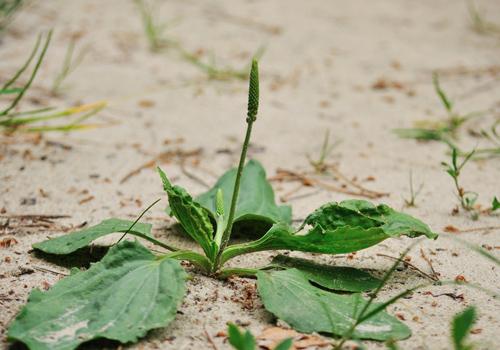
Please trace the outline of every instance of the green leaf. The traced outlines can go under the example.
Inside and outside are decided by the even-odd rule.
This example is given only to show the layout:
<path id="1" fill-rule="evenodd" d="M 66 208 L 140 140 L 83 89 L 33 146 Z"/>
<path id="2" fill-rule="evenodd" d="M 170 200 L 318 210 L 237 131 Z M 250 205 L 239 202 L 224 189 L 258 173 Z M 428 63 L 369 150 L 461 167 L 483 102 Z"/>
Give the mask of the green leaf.
<path id="1" fill-rule="evenodd" d="M 362 200 L 348 200 L 338 203 L 328 203 L 316 210 L 305 219 L 304 224 L 313 226 L 314 228 L 319 227 L 324 231 L 334 230 L 338 228 L 347 226 L 367 229 L 377 227 L 383 230 L 386 235 L 393 236 L 406 235 L 410 237 L 415 237 L 423 235 L 433 239 L 437 238 L 437 234 L 432 232 L 428 226 L 421 221 L 407 214 L 395 211 L 387 205 L 381 204 L 376 206 L 368 201 Z"/>
<path id="2" fill-rule="evenodd" d="M 433 83 L 435 90 L 439 97 L 443 105 L 449 114 L 450 112 L 451 114 L 453 105 L 452 103 L 448 98 L 445 93 L 440 87 L 439 78 L 437 73 L 433 73 Z"/>
<path id="3" fill-rule="evenodd" d="M 287 350 L 291 349 L 293 344 L 293 340 L 292 338 L 288 338 L 279 343 L 274 349 L 275 350 Z"/>
<path id="4" fill-rule="evenodd" d="M 228 334 L 229 342 L 233 347 L 234 349 L 239 350 L 256 350 L 256 344 L 255 339 L 248 329 L 245 333 L 242 333 L 236 325 L 230 323 L 228 326 Z"/>
<path id="5" fill-rule="evenodd" d="M 408 139 L 412 139 L 428 141 L 442 141 L 444 136 L 442 130 L 437 130 L 421 128 L 400 128 L 398 129 L 393 129 L 393 132 L 397 135 L 402 138 Z"/>
<path id="6" fill-rule="evenodd" d="M 181 187 L 171 185 L 165 173 L 158 167 L 158 171 L 162 179 L 164 189 L 168 196 L 171 215 L 177 218 L 183 228 L 202 248 L 209 259 L 213 259 L 217 253 L 217 248 L 213 240 L 214 230 L 207 211 L 196 201 L 188 194 L 186 190 Z"/>
<path id="7" fill-rule="evenodd" d="M 342 266 L 335 266 L 318 264 L 312 261 L 304 259 L 288 257 L 283 255 L 278 255 L 272 260 L 272 264 L 285 268 L 295 268 L 301 271 L 308 280 L 328 289 L 340 291 L 357 292 L 361 292 L 374 289 L 380 284 L 380 280 L 361 270 L 355 268 Z"/>
<path id="8" fill-rule="evenodd" d="M 0 89 L 0 95 L 13 94 L 17 94 L 21 92 L 22 92 L 23 89 L 21 88 L 12 88 L 10 89 Z"/>
<path id="9" fill-rule="evenodd" d="M 235 215 L 235 222 L 252 221 L 264 222 L 268 224 L 281 223 L 291 223 L 291 206 L 278 206 L 275 202 L 274 192 L 270 184 L 267 180 L 265 171 L 261 164 L 255 160 L 249 160 L 244 168 L 241 180 L 240 190 Z M 196 198 L 199 203 L 210 212 L 215 221 L 216 217 L 216 198 L 218 190 L 222 189 L 224 208 L 231 208 L 231 201 L 236 175 L 236 168 L 233 168 L 222 175 L 212 189 Z M 229 211 L 224 212 L 224 225 L 227 225 Z"/>
<path id="10" fill-rule="evenodd" d="M 33 248 L 40 250 L 46 253 L 62 255 L 71 253 L 90 244 L 94 240 L 105 235 L 117 232 L 125 232 L 130 228 L 133 223 L 133 221 L 112 218 L 103 221 L 97 225 L 59 237 L 51 239 L 38 243 L 33 244 Z M 150 238 L 152 225 L 138 222 L 134 226 L 128 233 L 134 235 L 147 239 Z"/>
<path id="11" fill-rule="evenodd" d="M 307 333 L 318 332 L 326 332 L 341 336 L 348 331 L 366 302 L 359 294 L 345 295 L 334 294 L 315 287 L 311 285 L 304 274 L 295 268 L 287 270 L 267 272 L 263 271 L 257 272 L 258 280 L 257 284 L 259 293 L 266 309 L 289 324 L 298 331 Z M 381 340 L 396 339 L 405 339 L 411 335 L 410 329 L 405 325 L 395 318 L 382 311 L 363 322 L 356 328 L 353 334 L 353 338 Z M 373 304 L 368 310 L 372 309 L 378 304 Z"/>
<path id="12" fill-rule="evenodd" d="M 167 326 L 174 318 L 185 293 L 185 280 L 187 276 L 177 260 L 156 258 L 148 249 L 136 242 L 125 241 L 113 247 L 101 261 L 93 265 L 86 271 L 75 273 L 61 280 L 45 293 L 35 289 L 30 295 L 27 303 L 9 327 L 7 336 L 9 340 L 16 340 L 24 343 L 32 350 L 70 350 L 89 340 L 103 338 L 114 340 L 124 343 L 136 341 L 152 329 Z"/>
<path id="13" fill-rule="evenodd" d="M 370 247 L 388 238 L 404 235 L 415 237 L 422 235 L 432 238 L 436 238 L 437 234 L 432 232 L 426 224 L 406 214 L 398 212 L 385 205 L 375 206 L 369 202 L 362 200 L 350 200 L 339 203 L 331 203 L 324 205 L 308 216 L 302 226 L 309 225 L 313 227 L 305 234 L 300 234 L 288 226 L 281 224 L 276 224 L 262 237 L 255 241 L 230 246 L 223 252 L 221 260 L 224 262 L 238 255 L 265 250 L 293 250 L 317 253 L 334 254 L 349 253 Z"/>
<path id="14" fill-rule="evenodd" d="M 492 204 L 492 211 L 494 211 L 498 209 L 500 209 L 500 202 L 497 198 L 496 195 L 493 199 Z"/>
<path id="15" fill-rule="evenodd" d="M 452 337 L 454 345 L 455 350 L 469 350 L 473 347 L 464 343 L 476 319 L 476 312 L 475 307 L 471 306 L 455 316 L 452 323 Z"/>

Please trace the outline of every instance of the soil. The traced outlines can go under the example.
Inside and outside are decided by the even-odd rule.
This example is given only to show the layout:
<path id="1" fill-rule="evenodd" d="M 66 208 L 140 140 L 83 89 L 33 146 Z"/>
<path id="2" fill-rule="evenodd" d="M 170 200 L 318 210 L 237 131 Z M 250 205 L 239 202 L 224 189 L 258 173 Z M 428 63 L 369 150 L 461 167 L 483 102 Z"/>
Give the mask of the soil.
<path id="1" fill-rule="evenodd" d="M 440 71 L 441 83 L 459 112 L 487 111 L 484 116 L 465 125 L 459 138 L 464 150 L 489 144 L 471 132 L 485 126 L 500 115 L 500 36 L 496 33 L 480 34 L 473 28 L 465 2 L 452 0 L 432 1 L 228 1 L 213 2 L 164 1 L 155 13 L 170 24 L 164 35 L 208 60 L 212 52 L 221 66 L 244 67 L 259 46 L 266 46 L 261 61 L 261 106 L 249 155 L 264 164 L 278 197 L 293 205 L 293 218 L 298 221 L 325 202 L 356 198 L 345 189 L 358 190 L 344 179 L 306 174 L 319 181 L 288 181 L 282 170 L 298 173 L 312 172 L 307 156 L 317 157 L 327 129 L 334 147 L 326 162 L 353 183 L 386 195 L 371 200 L 409 213 L 429 224 L 435 232 L 445 232 L 481 247 L 500 258 L 500 216 L 484 214 L 475 222 L 463 210 L 455 211 L 458 202 L 452 181 L 440 163 L 449 160 L 447 145 L 399 139 L 390 129 L 413 126 L 418 120 L 439 120 L 447 116 L 432 86 L 432 71 Z M 156 236 L 186 247 L 194 245 L 172 227 L 173 221 L 164 215 L 165 197 L 153 165 L 160 164 L 174 181 L 194 194 L 202 193 L 220 174 L 236 164 L 244 131 L 247 87 L 246 80 L 213 81 L 169 47 L 156 53 L 150 52 L 137 9 L 132 1 L 52 1 L 32 2 L 17 15 L 0 42 L 0 76 L 3 81 L 24 62 L 39 32 L 53 28 L 54 36 L 40 73 L 21 106 L 26 109 L 50 106 L 64 107 L 105 100 L 109 106 L 89 121 L 101 127 L 68 133 L 16 134 L 0 136 L 0 318 L 1 347 L 8 348 L 5 338 L 7 325 L 19 311 L 33 288 L 47 289 L 68 273 L 70 266 L 83 266 L 103 252 L 97 247 L 74 258 L 48 259 L 32 252 L 31 244 L 110 217 L 135 218 L 152 201 L 163 198 L 143 219 L 154 224 Z M 258 334 L 278 321 L 262 307 L 251 279 L 215 280 L 193 273 L 185 300 L 170 327 L 153 331 L 138 344 L 124 346 L 133 349 L 195 349 L 230 348 L 223 335 L 227 322 L 236 322 Z M 417 291 L 388 308 L 412 329 L 413 337 L 399 343 L 402 349 L 451 349 L 450 326 L 452 316 L 471 304 L 476 306 L 480 315 L 469 338 L 481 349 L 494 349 L 500 327 L 499 302 L 485 292 L 465 286 L 435 285 Z M 444 235 L 435 241 L 423 240 L 408 255 L 409 262 L 428 275 L 444 280 L 461 279 L 499 293 L 500 277 L 497 265 Z M 338 256 L 291 254 L 327 263 L 365 268 L 380 277 L 390 266 L 411 239 L 390 239 L 375 247 L 354 254 Z M 483 209 L 489 206 L 494 195 L 500 196 L 498 157 L 468 163 L 460 176 L 463 188 L 477 192 Z M 78 35 L 77 49 L 87 53 L 78 68 L 66 79 L 59 95 L 49 93 L 70 41 Z M 400 268 L 380 295 L 381 301 L 429 279 L 407 265 Z M 500 23 L 500 1 L 475 1 L 489 22 Z M 276 254 L 259 253 L 234 259 L 233 266 L 262 266 Z M 416 187 L 424 183 L 414 207 L 406 207 L 404 199 L 409 197 L 409 173 L 411 169 Z M 367 349 L 383 349 L 385 344 L 365 341 Z M 97 245 L 114 242 L 117 236 L 102 238 Z M 102 342 L 87 347 L 103 348 Z"/>

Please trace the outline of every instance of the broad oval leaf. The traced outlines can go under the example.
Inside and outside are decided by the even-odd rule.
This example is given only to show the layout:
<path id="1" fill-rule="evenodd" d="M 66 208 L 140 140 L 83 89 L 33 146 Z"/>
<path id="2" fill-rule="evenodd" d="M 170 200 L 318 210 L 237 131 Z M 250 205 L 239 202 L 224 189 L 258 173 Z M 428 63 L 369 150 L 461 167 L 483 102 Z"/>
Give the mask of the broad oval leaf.
<path id="1" fill-rule="evenodd" d="M 284 268 L 295 268 L 301 271 L 307 279 L 325 288 L 338 291 L 357 292 L 361 292 L 371 290 L 378 287 L 381 281 L 364 271 L 352 267 L 342 266 L 336 266 L 319 264 L 309 260 L 289 257 L 284 255 L 279 255 L 272 259 L 272 264 Z"/>
<path id="2" fill-rule="evenodd" d="M 90 244 L 93 241 L 100 237 L 117 232 L 127 232 L 134 222 L 127 220 L 123 220 L 115 218 L 111 218 L 103 221 L 97 225 L 78 231 L 65 235 L 38 243 L 33 244 L 33 248 L 40 250 L 46 253 L 62 255 L 71 253 Z M 144 238 L 148 238 L 151 234 L 152 225 L 137 222 L 129 232 L 129 234 L 135 235 Z"/>
<path id="3" fill-rule="evenodd" d="M 291 223 L 291 207 L 286 205 L 282 206 L 278 206 L 275 202 L 274 192 L 266 177 L 266 173 L 262 165 L 257 160 L 250 160 L 244 167 L 241 180 L 240 189 L 235 215 L 235 223 L 245 221 L 261 221 L 269 224 L 280 223 Z M 225 211 L 225 224 L 227 224 L 237 168 L 233 168 L 222 175 L 212 189 L 196 198 L 199 203 L 210 212 L 214 219 L 216 218 L 216 201 L 217 191 L 221 188 L 223 195 L 223 199 Z"/>
<path id="4" fill-rule="evenodd" d="M 118 341 L 124 343 L 136 341 L 146 334 L 148 330 L 167 326 L 174 318 L 185 293 L 185 284 L 186 274 L 176 259 L 158 259 L 147 249 L 137 242 L 125 241 L 111 248 L 105 257 L 85 271 L 70 275 L 57 283 L 47 292 L 33 290 L 26 304 L 8 329 L 8 339 L 23 342 L 32 350 L 66 350 L 75 349 L 80 344 L 93 339 L 104 338 Z"/>
<path id="5" fill-rule="evenodd" d="M 171 215 L 175 216 L 183 228 L 202 248 L 209 259 L 213 259 L 217 253 L 217 248 L 213 240 L 214 230 L 206 209 L 202 207 L 199 203 L 192 198 L 186 190 L 179 186 L 172 186 L 164 172 L 159 168 L 157 168 L 163 183 L 163 187 L 168 196 Z"/>
<path id="6" fill-rule="evenodd" d="M 289 324 L 298 331 L 307 333 L 318 332 L 325 332 L 341 336 L 346 333 L 354 323 L 356 318 L 367 301 L 359 294 L 341 295 L 325 291 L 311 285 L 305 275 L 295 268 L 286 270 L 269 272 L 261 271 L 257 272 L 258 282 L 257 281 L 258 291 L 266 309 Z M 393 340 L 405 339 L 411 335 L 410 329 L 393 316 L 382 311 L 359 324 L 352 335 L 355 338 L 381 340 L 395 339 Z M 371 310 L 378 305 L 373 304 L 367 311 Z"/>

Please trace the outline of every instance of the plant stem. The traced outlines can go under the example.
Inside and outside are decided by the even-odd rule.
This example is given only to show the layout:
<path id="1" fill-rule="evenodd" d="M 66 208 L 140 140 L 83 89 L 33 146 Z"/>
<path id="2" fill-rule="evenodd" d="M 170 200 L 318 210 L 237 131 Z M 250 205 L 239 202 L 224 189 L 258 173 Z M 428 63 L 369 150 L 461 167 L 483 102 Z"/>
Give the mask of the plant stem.
<path id="1" fill-rule="evenodd" d="M 260 271 L 258 269 L 248 268 L 229 268 L 221 270 L 219 274 L 217 274 L 217 277 L 221 279 L 226 279 L 231 276 L 248 277 L 250 277 L 255 278 L 257 271 Z"/>
<path id="2" fill-rule="evenodd" d="M 241 178 L 246 158 L 247 152 L 252 130 L 253 121 L 248 121 L 247 128 L 245 138 L 242 149 L 239 162 L 233 193 L 228 220 L 227 227 L 224 233 L 222 240 L 222 247 L 225 247 L 229 238 L 232 228 L 234 221 L 236 206 L 238 199 Z"/>
<path id="3" fill-rule="evenodd" d="M 346 341 L 350 339 L 356 328 L 359 324 L 369 317 L 365 317 L 368 310 L 373 303 L 375 299 L 378 295 L 381 289 L 385 286 L 389 279 L 395 271 L 398 265 L 402 262 L 404 258 L 409 252 L 420 240 L 417 240 L 407 247 L 394 264 L 390 268 L 383 277 L 380 283 L 374 292 L 370 296 L 369 300 L 365 303 L 360 313 L 356 317 L 355 321 L 347 331 L 343 334 L 341 339 L 339 343 L 334 347 L 334 350 L 341 350 L 343 345 Z M 410 292 L 413 288 L 405 291 L 400 295 L 403 296 Z M 378 310 L 382 312 L 382 309 Z M 393 300 L 396 301 L 397 299 Z"/>
<path id="4" fill-rule="evenodd" d="M 245 138 L 242 149 L 241 153 L 235 181 L 228 220 L 226 228 L 222 236 L 221 243 L 214 267 L 217 269 L 219 268 L 221 255 L 227 245 L 229 241 L 234 221 L 235 212 L 237 203 L 241 179 L 242 174 L 247 152 L 252 130 L 253 120 L 247 121 L 247 128 Z"/>
<path id="5" fill-rule="evenodd" d="M 185 260 L 189 261 L 195 265 L 199 267 L 207 273 L 209 273 L 211 269 L 211 262 L 204 256 L 195 252 L 188 250 L 178 250 L 164 255 L 160 257 L 160 259 L 165 258 L 169 258 L 179 260 Z"/>
<path id="6" fill-rule="evenodd" d="M 219 268 L 221 255 L 229 241 L 234 221 L 236 207 L 238 200 L 241 179 L 246 158 L 248 147 L 250 140 L 253 124 L 256 120 L 258 111 L 259 97 L 259 85 L 258 64 L 256 59 L 253 59 L 249 82 L 248 108 L 246 121 L 247 123 L 247 128 L 245 138 L 243 144 L 236 176 L 228 219 L 226 228 L 222 236 L 221 245 L 217 254 L 213 268 L 216 270 Z"/>

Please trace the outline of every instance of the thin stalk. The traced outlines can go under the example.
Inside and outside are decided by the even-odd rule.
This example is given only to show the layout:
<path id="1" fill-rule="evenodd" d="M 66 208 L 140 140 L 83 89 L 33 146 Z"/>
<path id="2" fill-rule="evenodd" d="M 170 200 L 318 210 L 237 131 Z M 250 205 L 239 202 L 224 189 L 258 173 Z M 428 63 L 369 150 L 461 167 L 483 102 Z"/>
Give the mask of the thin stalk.
<path id="1" fill-rule="evenodd" d="M 253 59 L 250 75 L 247 118 L 246 117 L 247 127 L 245 138 L 243 144 L 238 167 L 232 197 L 228 220 L 226 228 L 222 236 L 221 245 L 215 260 L 214 268 L 218 269 L 219 267 L 221 255 L 229 241 L 233 226 L 241 179 L 245 162 L 253 124 L 256 120 L 258 111 L 259 97 L 259 86 L 258 63 L 256 59 Z"/>
<path id="2" fill-rule="evenodd" d="M 115 244 L 118 244 L 132 229 L 145 214 L 148 211 L 162 199 L 160 198 L 159 198 L 147 207 L 137 218 L 127 230 Z"/>
<path id="3" fill-rule="evenodd" d="M 15 74 L 11 79 L 4 84 L 0 90 L 5 90 L 11 86 L 11 85 L 17 81 L 17 80 L 21 75 L 27 68 L 31 63 L 39 48 L 41 40 L 41 34 L 39 34 L 36 41 L 35 45 L 28 59 L 23 65 Z"/>
<path id="4" fill-rule="evenodd" d="M 384 276 L 381 281 L 376 290 L 373 292 L 361 311 L 358 315 L 355 321 L 348 330 L 344 333 L 340 342 L 335 346 L 334 350 L 341 350 L 345 342 L 350 339 L 357 326 L 361 323 L 365 314 L 374 301 L 381 289 L 385 286 L 389 279 L 395 271 L 398 265 L 402 262 L 404 258 L 408 253 L 411 249 L 418 241 L 416 241 L 407 248 L 405 250 L 400 256 L 398 260 L 394 263 Z M 409 291 L 405 291 L 402 293 L 406 293 Z"/>
<path id="5" fill-rule="evenodd" d="M 247 125 L 247 129 L 241 153 L 238 167 L 235 182 L 231 203 L 227 226 L 222 238 L 221 246 L 221 250 L 223 250 L 227 244 L 229 240 L 233 225 L 237 201 L 238 201 L 239 190 L 241 181 L 241 178 L 245 162 L 253 125 L 253 121 L 251 119 Z"/>

